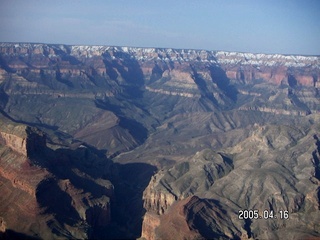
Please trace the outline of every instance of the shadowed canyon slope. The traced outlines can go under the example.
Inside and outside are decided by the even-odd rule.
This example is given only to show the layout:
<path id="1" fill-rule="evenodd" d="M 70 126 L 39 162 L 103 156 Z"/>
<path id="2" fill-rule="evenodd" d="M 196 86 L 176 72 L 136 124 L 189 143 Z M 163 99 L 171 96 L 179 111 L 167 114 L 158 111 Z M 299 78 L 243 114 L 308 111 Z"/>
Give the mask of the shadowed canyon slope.
<path id="1" fill-rule="evenodd" d="M 275 55 L 196 50 L 94 46 L 77 46 L 46 44 L 0 43 L 0 233 L 5 237 L 24 236 L 46 238 L 112 238 L 181 239 L 304 239 L 320 237 L 320 139 L 320 56 Z M 266 209 L 278 218 L 239 219 L 239 210 L 258 210 L 261 217 Z M 289 219 L 280 219 L 280 212 L 288 211 Z"/>

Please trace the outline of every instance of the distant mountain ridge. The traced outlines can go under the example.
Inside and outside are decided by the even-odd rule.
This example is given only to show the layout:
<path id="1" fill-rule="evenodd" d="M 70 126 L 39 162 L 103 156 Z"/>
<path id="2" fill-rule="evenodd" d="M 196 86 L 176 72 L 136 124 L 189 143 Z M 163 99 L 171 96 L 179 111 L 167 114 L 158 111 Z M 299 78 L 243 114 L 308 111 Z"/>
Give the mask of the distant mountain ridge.
<path id="1" fill-rule="evenodd" d="M 280 64 L 287 61 L 286 66 L 290 66 L 297 67 L 304 63 L 310 63 L 314 65 L 314 67 L 319 68 L 320 56 L 315 55 L 279 54 L 250 53 L 240 52 L 208 50 L 165 48 L 135 47 L 95 45 L 75 45 L 53 44 L 29 43 L 0 43 L 0 48 L 9 48 L 13 47 L 19 52 L 18 48 L 25 49 L 20 51 L 27 53 L 24 51 L 28 49 L 32 51 L 32 49 L 39 53 L 44 53 L 50 51 L 50 50 L 65 51 L 74 56 L 84 56 L 88 57 L 99 56 L 107 52 L 122 52 L 130 54 L 138 60 L 155 60 L 174 61 L 178 60 L 183 61 L 195 61 L 212 62 L 223 63 L 227 63 L 226 57 L 231 57 L 237 60 L 228 62 L 229 63 L 236 63 L 241 61 L 242 64 L 264 64 L 260 61 L 265 59 L 265 64 L 271 65 L 275 63 L 270 61 Z M 52 52 L 47 55 L 53 57 L 54 57 L 55 53 Z"/>

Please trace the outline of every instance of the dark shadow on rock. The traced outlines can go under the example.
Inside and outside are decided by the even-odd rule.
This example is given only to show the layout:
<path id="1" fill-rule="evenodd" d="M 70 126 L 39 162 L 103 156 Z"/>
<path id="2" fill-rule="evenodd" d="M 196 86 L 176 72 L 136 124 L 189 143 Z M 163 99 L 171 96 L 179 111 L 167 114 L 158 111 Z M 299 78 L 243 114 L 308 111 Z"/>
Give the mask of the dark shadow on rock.
<path id="1" fill-rule="evenodd" d="M 55 79 L 59 82 L 66 85 L 69 88 L 74 88 L 74 84 L 70 81 L 62 77 L 60 70 L 61 69 L 57 69 L 56 72 Z"/>
<path id="2" fill-rule="evenodd" d="M 230 158 L 220 153 L 219 153 L 225 162 L 232 167 L 233 170 L 234 168 L 233 160 Z"/>
<path id="3" fill-rule="evenodd" d="M 149 183 L 150 179 L 154 174 L 157 169 L 153 166 L 145 163 L 129 163 L 127 164 L 117 164 L 119 171 L 119 176 L 118 180 L 114 182 L 115 188 L 115 200 L 113 204 L 112 218 L 114 223 L 118 230 L 117 235 L 109 236 L 100 236 L 103 238 L 116 238 L 120 239 L 135 238 L 140 238 L 142 230 L 142 225 L 143 217 L 145 213 L 145 209 L 143 207 L 143 192 Z M 119 231 L 121 229 L 127 229 L 127 232 L 123 232 Z"/>
<path id="4" fill-rule="evenodd" d="M 63 55 L 62 56 L 62 60 L 65 61 L 69 62 L 71 65 L 80 65 L 81 63 L 76 57 L 72 56 L 69 54 L 65 54 Z"/>
<path id="5" fill-rule="evenodd" d="M 113 66 L 112 62 L 106 59 L 103 60 L 105 66 L 107 70 L 107 73 L 110 78 L 111 79 L 115 81 L 116 81 L 119 75 L 114 69 Z"/>
<path id="6" fill-rule="evenodd" d="M 21 120 L 17 120 L 11 117 L 8 113 L 1 109 L 0 108 L 0 113 L 5 117 L 10 120 L 16 123 L 18 123 L 26 125 L 33 127 L 42 128 L 53 130 L 54 130 L 54 131 L 58 129 L 58 127 L 57 126 L 53 126 L 41 123 L 37 123 L 29 122 Z"/>
<path id="7" fill-rule="evenodd" d="M 315 135 L 313 136 L 316 141 L 317 150 L 312 153 L 313 158 L 314 162 L 315 172 L 315 176 L 319 181 L 320 179 L 320 160 L 318 156 L 319 154 L 320 156 L 320 141 L 318 137 L 316 136 L 318 135 Z"/>
<path id="8" fill-rule="evenodd" d="M 161 79 L 164 71 L 157 63 L 152 70 L 152 72 L 149 83 L 150 84 L 157 81 L 157 80 Z"/>
<path id="9" fill-rule="evenodd" d="M 120 119 L 119 126 L 124 127 L 122 128 L 128 129 L 129 133 L 137 140 L 138 140 L 138 143 L 142 144 L 147 138 L 148 134 L 148 130 L 140 123 L 132 119 L 130 119 L 123 117 L 119 117 Z"/>
<path id="10" fill-rule="evenodd" d="M 235 102 L 237 101 L 237 96 L 238 92 L 235 86 L 234 86 L 230 84 L 230 80 L 227 76 L 224 70 L 217 66 L 213 65 L 212 64 L 209 68 L 213 82 L 217 84 L 218 88 L 225 93 L 225 95 Z"/>
<path id="11" fill-rule="evenodd" d="M 113 60 L 110 55 L 110 52 L 103 55 L 104 59 L 104 63 L 107 69 L 107 71 L 111 79 L 116 80 L 118 77 L 118 71 L 124 81 L 122 82 L 118 82 L 118 84 L 125 88 L 123 94 L 135 98 L 143 98 L 143 92 L 142 87 L 144 84 L 144 75 L 141 68 L 139 63 L 136 59 L 132 58 L 130 54 L 123 52 L 118 52 L 116 50 L 113 54 L 116 59 L 117 60 Z M 118 69 L 116 73 L 114 69 Z"/>
<path id="12" fill-rule="evenodd" d="M 17 71 L 14 69 L 10 68 L 6 61 L 5 61 L 1 55 L 0 56 L 0 64 L 1 68 L 3 68 L 6 72 L 10 73 L 14 73 Z"/>
<path id="13" fill-rule="evenodd" d="M 106 158 L 107 157 L 102 158 L 93 153 L 85 147 L 80 147 L 75 149 L 63 148 L 59 148 L 55 150 L 45 147 L 30 154 L 29 158 L 32 163 L 46 169 L 53 176 L 44 180 L 37 186 L 36 197 L 39 206 L 45 209 L 44 214 L 48 214 L 53 215 L 55 219 L 63 229 L 64 224 L 74 226 L 83 221 L 72 204 L 73 200 L 69 193 L 63 189 L 64 185 L 59 186 L 59 181 L 63 180 L 67 180 L 66 185 L 69 181 L 76 189 L 83 191 L 84 193 L 88 193 L 89 198 L 93 199 L 98 199 L 104 195 L 110 198 L 114 197 L 113 190 L 96 183 L 93 179 L 102 178 L 110 180 L 113 174 L 109 171 L 112 161 Z M 64 236 L 60 230 L 55 228 L 53 223 L 52 231 L 55 231 L 58 236 Z M 80 174 L 76 174 L 76 172 L 80 172 Z"/>
<path id="14" fill-rule="evenodd" d="M 318 210 L 320 210 L 320 188 L 319 186 L 317 190 L 318 204 Z"/>
<path id="15" fill-rule="evenodd" d="M 252 234 L 251 230 L 251 226 L 252 222 L 251 219 L 245 219 L 244 222 L 245 220 L 244 229 L 246 230 L 248 238 L 251 238 Z"/>
<path id="16" fill-rule="evenodd" d="M 1 89 L 0 87 L 0 108 L 1 110 L 5 108 L 6 104 L 8 103 L 9 97 L 5 92 L 2 87 Z"/>
<path id="17" fill-rule="evenodd" d="M 305 111 L 307 115 L 312 113 L 311 112 L 311 111 L 307 105 L 299 99 L 292 89 L 288 89 L 288 97 L 292 102 L 292 103 L 303 111 Z"/>
<path id="18" fill-rule="evenodd" d="M 218 102 L 217 101 L 214 97 L 212 93 L 213 92 L 209 90 L 208 87 L 206 83 L 200 76 L 193 67 L 191 67 L 192 69 L 193 74 L 193 78 L 198 87 L 201 93 L 201 95 L 208 99 L 216 106 L 218 106 Z"/>
<path id="19" fill-rule="evenodd" d="M 201 211 L 193 209 L 195 207 L 193 207 L 186 212 L 186 217 L 189 221 L 188 222 L 189 227 L 193 228 L 191 229 L 196 229 L 203 238 L 208 239 L 230 239 L 230 237 L 225 235 L 225 234 L 222 229 L 220 229 L 218 222 L 225 218 L 227 213 L 227 211 L 223 209 L 223 207 L 220 203 L 219 201 L 212 199 L 207 200 L 203 199 L 199 200 L 204 204 L 204 207 L 210 209 L 214 208 L 215 209 L 219 209 L 220 213 L 217 213 L 218 218 L 222 218 L 220 220 L 218 219 L 213 219 L 211 215 L 206 217 L 212 218 L 212 221 L 208 221 L 205 216 L 202 215 L 201 212 L 205 212 L 205 210 L 201 210 Z M 239 237 L 234 234 L 232 239 L 240 239 Z"/>
<path id="20" fill-rule="evenodd" d="M 56 55 L 60 56 L 62 61 L 64 61 L 68 62 L 72 65 L 77 65 L 81 64 L 81 61 L 80 61 L 75 57 L 71 55 L 71 47 L 67 45 L 63 45 L 63 48 L 61 48 L 61 45 L 53 44 L 54 45 L 49 45 L 53 48 Z M 47 57 L 50 53 L 48 51 L 44 51 L 44 53 Z"/>
<path id="21" fill-rule="evenodd" d="M 142 124 L 135 120 L 126 117 L 125 118 L 126 114 L 122 113 L 122 106 L 118 106 L 111 103 L 105 102 L 101 100 L 97 99 L 96 98 L 95 103 L 96 107 L 115 113 L 120 120 L 119 122 L 119 126 L 123 128 L 128 130 L 131 135 L 135 138 L 139 144 L 142 144 L 146 140 L 148 135 L 148 131 Z"/>
<path id="22" fill-rule="evenodd" d="M 71 206 L 72 198 L 65 192 L 61 190 L 57 184 L 56 179 L 51 178 L 43 181 L 38 185 L 36 195 L 37 200 L 40 207 L 45 208 L 44 214 L 51 214 L 55 216 L 55 218 L 59 223 L 62 227 L 65 223 L 72 226 L 76 224 L 80 219 L 79 215 L 75 209 Z"/>
<path id="23" fill-rule="evenodd" d="M 0 240 L 39 240 L 42 238 L 27 235 L 22 233 L 17 232 L 10 229 L 6 229 L 5 233 L 0 233 Z"/>
<path id="24" fill-rule="evenodd" d="M 288 75 L 288 83 L 291 88 L 295 88 L 297 85 L 297 80 L 294 76 L 290 75 Z"/>
<path id="25" fill-rule="evenodd" d="M 91 193 L 93 197 L 100 197 L 103 195 L 108 195 L 104 187 L 87 178 L 88 177 L 82 177 L 75 173 L 72 169 L 77 169 L 91 177 L 92 179 L 103 178 L 103 176 L 108 176 L 111 178 L 112 173 L 110 169 L 113 162 L 105 157 L 101 159 L 101 154 L 97 149 L 97 154 L 91 152 L 91 150 L 86 147 L 81 147 L 73 150 L 68 148 L 60 148 L 56 150 L 52 150 L 49 148 L 43 149 L 41 153 L 31 155 L 30 159 L 33 163 L 46 169 L 55 176 L 55 180 L 62 180 L 69 179 L 72 184 L 77 188 Z M 98 153 L 100 157 L 97 155 Z"/>
<path id="26" fill-rule="evenodd" d="M 79 214 L 72 205 L 72 197 L 58 185 L 60 180 L 67 180 L 78 189 L 80 189 L 89 194 L 90 198 L 98 198 L 104 195 L 109 197 L 113 197 L 113 189 L 110 190 L 98 184 L 92 180 L 98 178 L 111 179 L 113 173 L 110 172 L 110 168 L 113 163 L 97 150 L 95 151 L 90 147 L 83 144 L 74 149 L 66 148 L 58 148 L 57 150 L 53 150 L 44 146 L 36 151 L 30 152 L 29 158 L 32 163 L 45 169 L 53 175 L 53 177 L 43 181 L 37 186 L 36 197 L 39 205 L 45 209 L 45 213 L 54 215 L 58 223 L 62 226 L 66 223 L 72 226 L 81 221 Z M 80 175 L 75 173 L 76 168 L 81 173 Z M 58 235 L 62 234 L 56 229 L 54 229 Z"/>
<path id="27" fill-rule="evenodd" d="M 88 146 L 83 145 L 75 149 L 61 148 L 54 150 L 46 147 L 30 155 L 30 159 L 32 163 L 46 169 L 54 176 L 41 182 L 37 187 L 36 196 L 39 205 L 45 209 L 45 214 L 52 214 L 60 225 L 67 224 L 73 226 L 81 221 L 79 214 L 72 205 L 72 197 L 58 185 L 59 181 L 68 179 L 73 186 L 86 192 L 90 193 L 93 198 L 98 198 L 105 194 L 111 198 L 111 223 L 106 226 L 91 226 L 88 232 L 90 238 L 99 239 L 121 239 L 136 238 L 140 237 L 142 228 L 142 219 L 145 212 L 143 205 L 142 195 L 156 169 L 156 167 L 143 163 L 136 163 L 122 164 L 114 163 L 97 150 L 95 151 Z M 110 196 L 105 188 L 101 186 L 89 178 L 74 173 L 75 168 L 93 179 L 101 178 L 110 180 L 114 186 L 114 190 Z M 61 233 L 57 232 L 56 234 L 61 235 Z M 92 222 L 95 222 L 93 218 Z"/>

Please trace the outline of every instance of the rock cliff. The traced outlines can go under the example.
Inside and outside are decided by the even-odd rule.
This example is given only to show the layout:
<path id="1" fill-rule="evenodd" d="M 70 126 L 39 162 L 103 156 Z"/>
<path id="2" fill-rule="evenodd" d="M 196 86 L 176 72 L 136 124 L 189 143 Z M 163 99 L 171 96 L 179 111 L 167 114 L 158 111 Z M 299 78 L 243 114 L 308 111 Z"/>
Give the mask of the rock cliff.
<path id="1" fill-rule="evenodd" d="M 29 235 L 34 231 L 43 238 L 52 238 L 59 236 L 82 238 L 90 236 L 89 228 L 97 228 L 109 225 L 111 221 L 110 201 L 114 196 L 112 183 L 108 180 L 100 178 L 95 179 L 81 171 L 81 163 L 72 164 L 70 160 L 77 157 L 79 162 L 83 160 L 80 153 L 68 153 L 61 149 L 52 150 L 46 146 L 45 133 L 35 128 L 5 120 L 1 122 L 0 163 L 0 189 L 2 193 L 0 198 L 1 226 L 1 232 L 5 232 L 5 228 L 9 229 L 9 233 L 3 233 L 9 238 L 13 231 Z M 50 228 L 64 229 L 50 235 Z M 94 160 L 95 156 L 90 154 L 87 149 L 86 158 Z M 106 169 L 106 164 L 102 164 L 103 168 Z M 22 223 L 21 218 L 27 221 Z M 52 225 L 45 223 L 50 221 Z M 5 210 L 9 207 L 10 211 Z"/>
<path id="2" fill-rule="evenodd" d="M 195 154 L 191 161 L 179 163 L 172 168 L 165 172 L 161 171 L 156 175 L 154 175 L 144 193 L 144 206 L 147 211 L 156 213 L 159 215 L 164 214 L 166 211 L 175 201 L 184 199 L 198 191 L 204 192 L 209 190 L 210 186 L 212 186 L 216 180 L 229 173 L 233 168 L 231 160 L 224 157 L 219 154 L 207 149 Z M 177 184 L 173 185 L 172 182 L 177 182 Z"/>
<path id="3" fill-rule="evenodd" d="M 27 156 L 27 143 L 26 139 L 27 137 L 26 126 L 9 124 L 10 123 L 1 121 L 0 136 L 0 143 L 1 145 L 5 145 L 9 147 L 13 150 L 25 156 Z"/>

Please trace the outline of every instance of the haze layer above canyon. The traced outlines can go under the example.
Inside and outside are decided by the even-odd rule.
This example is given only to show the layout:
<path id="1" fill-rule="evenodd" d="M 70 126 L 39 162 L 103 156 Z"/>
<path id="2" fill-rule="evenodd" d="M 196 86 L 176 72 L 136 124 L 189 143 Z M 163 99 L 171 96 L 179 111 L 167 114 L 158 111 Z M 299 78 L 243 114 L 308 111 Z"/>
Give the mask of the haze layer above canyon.
<path id="1" fill-rule="evenodd" d="M 0 43 L 0 234 L 5 237 L 74 238 L 216 239 L 304 239 L 320 237 L 320 133 L 320 56 L 273 55 L 200 50 L 35 44 Z M 259 210 L 261 219 L 239 219 L 239 210 Z M 277 218 L 262 219 L 264 210 L 273 211 Z M 288 213 L 288 219 L 281 219 L 280 211 Z"/>

